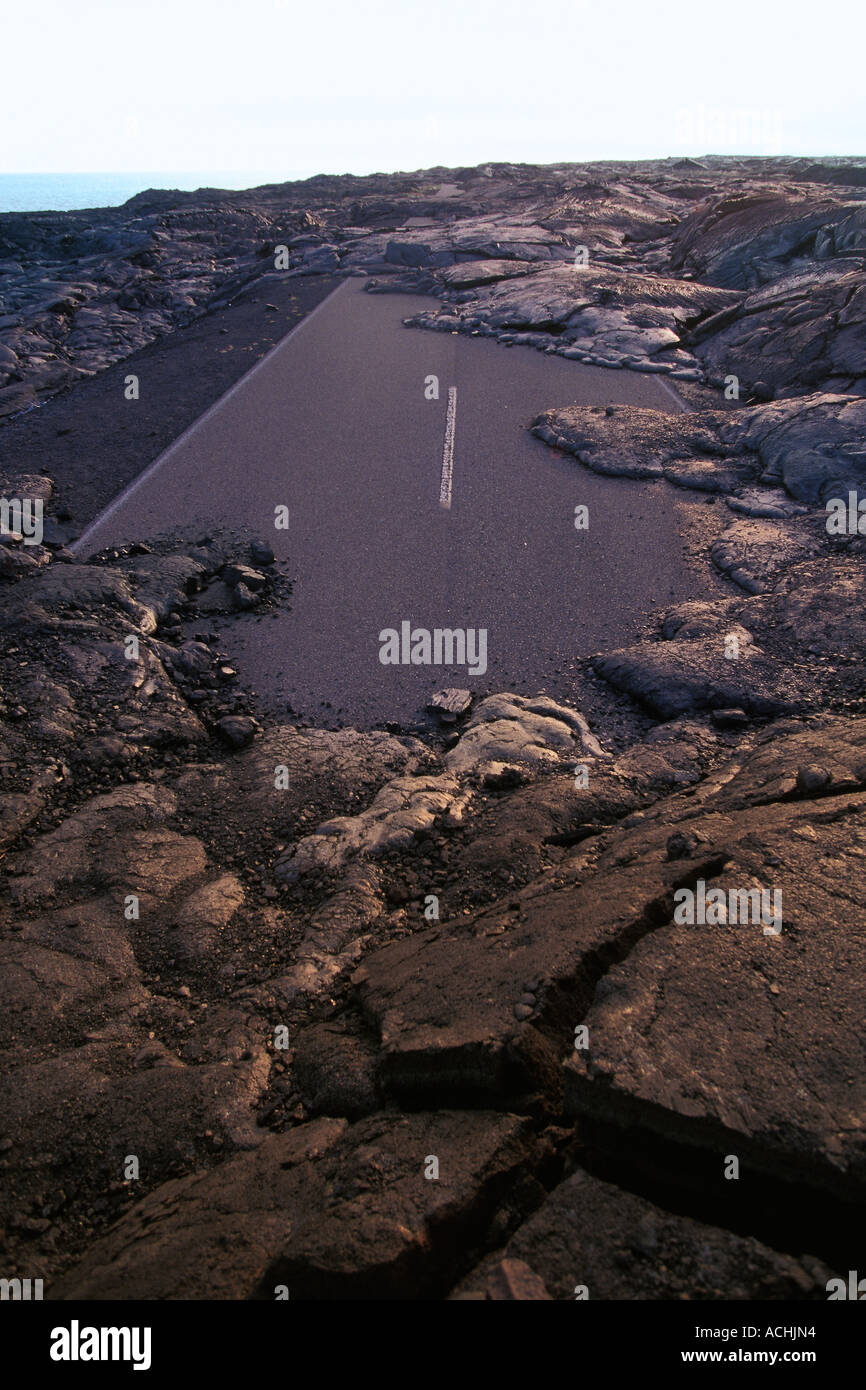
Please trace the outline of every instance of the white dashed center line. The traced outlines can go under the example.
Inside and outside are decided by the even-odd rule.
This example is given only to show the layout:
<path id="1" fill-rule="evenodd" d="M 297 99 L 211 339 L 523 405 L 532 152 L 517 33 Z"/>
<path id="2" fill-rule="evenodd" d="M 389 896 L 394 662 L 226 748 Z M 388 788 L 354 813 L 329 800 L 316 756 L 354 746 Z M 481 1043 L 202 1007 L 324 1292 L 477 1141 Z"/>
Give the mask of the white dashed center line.
<path id="1" fill-rule="evenodd" d="M 439 502 L 442 507 L 448 510 L 451 506 L 453 479 L 453 463 L 457 397 L 457 390 L 456 386 L 449 387 L 444 446 L 443 452 Z"/>

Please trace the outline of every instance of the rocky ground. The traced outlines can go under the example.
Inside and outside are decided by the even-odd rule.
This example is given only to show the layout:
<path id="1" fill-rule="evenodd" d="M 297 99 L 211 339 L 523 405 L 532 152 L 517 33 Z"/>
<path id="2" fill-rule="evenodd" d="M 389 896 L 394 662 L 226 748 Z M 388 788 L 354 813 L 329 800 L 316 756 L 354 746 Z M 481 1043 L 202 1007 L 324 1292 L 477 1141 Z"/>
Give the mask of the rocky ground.
<path id="1" fill-rule="evenodd" d="M 862 976 L 866 959 L 866 648 L 863 534 L 857 530 L 856 494 L 866 494 L 866 165 L 853 162 L 707 159 L 626 166 L 513 166 L 315 181 L 235 195 L 145 193 L 118 211 L 0 217 L 0 400 L 5 496 L 42 497 L 51 520 L 41 546 L 7 535 L 0 549 L 0 815 L 3 1098 L 0 1102 L 0 1214 L 9 1273 L 46 1278 L 54 1298 L 308 1298 L 597 1299 L 824 1299 L 830 1274 L 858 1267 L 866 1176 Z M 720 598 L 672 607 L 640 644 L 595 654 L 585 675 L 633 704 L 631 737 L 552 699 L 500 694 L 431 714 L 429 729 L 361 731 L 272 723 L 219 650 L 213 617 L 291 603 L 291 583 L 260 536 L 188 534 L 80 560 L 64 546 L 100 503 L 103 480 L 73 518 L 58 516 L 65 478 L 23 469 L 22 430 L 35 437 L 49 395 L 65 408 L 161 335 L 219 328 L 231 304 L 343 273 L 366 275 L 372 292 L 406 288 L 431 294 L 431 308 L 407 327 L 482 334 L 595 363 L 668 374 L 694 407 L 682 416 L 626 407 L 549 409 L 532 426 L 542 440 L 595 471 L 666 480 L 673 497 L 703 498 L 692 546 L 718 577 Z M 781 892 L 781 920 L 688 922 L 676 907 L 700 883 L 727 894 Z M 846 527 L 827 528 L 833 499 L 845 499 Z"/>

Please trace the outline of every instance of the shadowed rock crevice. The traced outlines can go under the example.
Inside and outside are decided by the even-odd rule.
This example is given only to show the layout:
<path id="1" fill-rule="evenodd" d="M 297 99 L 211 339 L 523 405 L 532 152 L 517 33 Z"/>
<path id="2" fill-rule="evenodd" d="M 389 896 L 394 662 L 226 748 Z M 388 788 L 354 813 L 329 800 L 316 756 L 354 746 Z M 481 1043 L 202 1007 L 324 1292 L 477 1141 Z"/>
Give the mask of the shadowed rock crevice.
<path id="1" fill-rule="evenodd" d="M 720 1131 L 702 1133 L 697 1125 L 685 1135 L 646 1123 L 643 1116 L 618 1109 L 610 1119 L 582 1116 L 578 1121 L 583 1163 L 591 1174 L 679 1216 L 729 1231 L 743 1238 L 753 1237 L 772 1249 L 799 1258 L 808 1251 L 835 1269 L 847 1268 L 860 1257 L 862 1216 L 859 1197 L 849 1198 L 822 1185 L 818 1173 L 787 1173 L 745 1153 L 738 1135 Z M 740 1177 L 735 1181 L 723 1177 L 725 1155 L 740 1158 Z M 822 1286 L 811 1289 L 811 1297 L 825 1297 Z"/>

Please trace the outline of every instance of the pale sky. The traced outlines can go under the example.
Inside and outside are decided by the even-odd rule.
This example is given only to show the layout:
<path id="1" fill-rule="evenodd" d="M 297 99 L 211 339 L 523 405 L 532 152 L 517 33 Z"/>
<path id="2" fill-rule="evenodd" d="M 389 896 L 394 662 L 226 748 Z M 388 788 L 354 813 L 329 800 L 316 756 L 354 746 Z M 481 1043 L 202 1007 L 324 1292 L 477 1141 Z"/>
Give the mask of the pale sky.
<path id="1" fill-rule="evenodd" d="M 866 91 L 863 63 L 866 6 L 858 0 L 823 7 L 810 0 L 594 0 L 338 0 L 255 0 L 247 5 L 219 0 L 0 0 L 4 58 L 0 172 L 258 170 L 273 180 L 297 174 L 388 171 L 495 161 L 546 162 L 713 153 L 866 155 Z"/>

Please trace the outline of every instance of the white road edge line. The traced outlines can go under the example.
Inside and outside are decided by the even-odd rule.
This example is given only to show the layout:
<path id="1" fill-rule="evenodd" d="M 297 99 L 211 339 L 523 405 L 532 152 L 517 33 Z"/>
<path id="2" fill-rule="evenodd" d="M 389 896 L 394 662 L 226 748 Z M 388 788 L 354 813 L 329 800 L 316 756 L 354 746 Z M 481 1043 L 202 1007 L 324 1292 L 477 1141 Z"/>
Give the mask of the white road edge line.
<path id="1" fill-rule="evenodd" d="M 676 388 L 664 375 L 659 373 L 655 377 L 658 383 L 676 403 L 679 407 L 681 413 L 694 413 L 694 407 L 680 395 Z"/>
<path id="2" fill-rule="evenodd" d="M 453 481 L 453 465 L 457 396 L 457 387 L 452 385 L 449 389 L 442 463 L 439 503 L 442 508 L 451 509 Z"/>
<path id="3" fill-rule="evenodd" d="M 184 431 L 121 492 L 69 548 L 75 554 L 80 554 L 91 536 L 159 469 L 168 461 L 174 452 L 201 426 L 225 405 L 248 381 L 259 370 L 274 356 L 350 283 L 352 277 L 347 277 L 280 340 Z"/>

